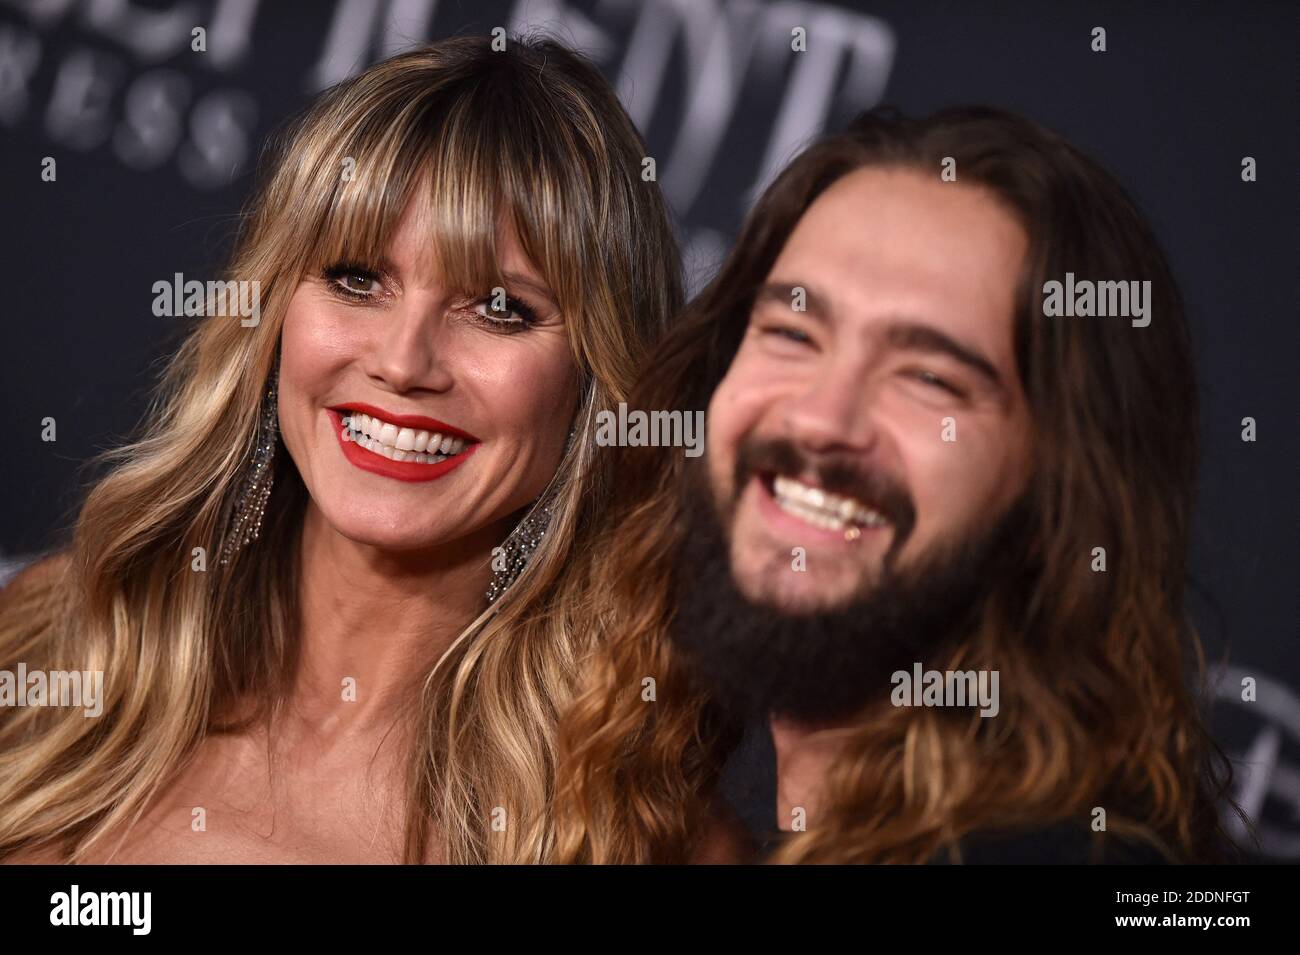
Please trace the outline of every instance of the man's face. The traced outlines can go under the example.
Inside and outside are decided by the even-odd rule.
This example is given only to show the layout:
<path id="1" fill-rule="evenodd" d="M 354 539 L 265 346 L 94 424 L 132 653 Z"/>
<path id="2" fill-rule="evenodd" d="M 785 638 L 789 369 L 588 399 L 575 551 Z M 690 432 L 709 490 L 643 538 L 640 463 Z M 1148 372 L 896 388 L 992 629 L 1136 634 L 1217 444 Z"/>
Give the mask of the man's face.
<path id="1" fill-rule="evenodd" d="M 990 193 L 913 170 L 864 168 L 840 179 L 812 204 L 786 243 L 757 297 L 742 344 L 709 405 L 707 476 L 729 538 L 731 572 L 740 593 L 753 602 L 794 614 L 833 610 L 872 592 L 886 568 L 904 570 L 941 548 L 981 534 L 1000 518 L 1025 487 L 1029 465 L 1028 416 L 1013 353 L 1013 315 L 1016 290 L 1028 243 L 1022 228 Z"/>

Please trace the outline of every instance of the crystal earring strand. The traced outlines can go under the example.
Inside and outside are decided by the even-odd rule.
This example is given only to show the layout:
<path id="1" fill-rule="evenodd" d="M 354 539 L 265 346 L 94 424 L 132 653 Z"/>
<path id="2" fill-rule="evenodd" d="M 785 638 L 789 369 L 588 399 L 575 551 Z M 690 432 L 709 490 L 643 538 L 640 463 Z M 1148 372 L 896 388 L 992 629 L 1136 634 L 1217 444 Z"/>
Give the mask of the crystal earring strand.
<path id="1" fill-rule="evenodd" d="M 258 539 L 274 479 L 275 452 L 278 435 L 278 379 L 279 363 L 277 358 L 276 366 L 268 380 L 260 411 L 256 446 L 248 469 L 241 482 L 240 489 L 234 501 L 220 556 L 220 565 L 226 565 L 246 544 Z"/>
<path id="2" fill-rule="evenodd" d="M 553 501 L 540 499 L 501 544 L 502 553 L 493 557 L 494 566 L 503 557 L 505 564 L 503 569 L 494 571 L 493 579 L 485 595 L 489 605 L 495 602 L 519 576 L 542 541 L 548 529 L 553 513 Z M 576 425 L 569 433 L 566 445 L 566 454 L 576 435 Z"/>
<path id="3" fill-rule="evenodd" d="M 542 541 L 548 529 L 552 513 L 549 503 L 544 504 L 539 502 L 508 536 L 501 546 L 502 553 L 493 557 L 493 564 L 504 558 L 504 569 L 494 571 L 493 579 L 486 593 L 488 604 L 494 603 L 518 577 Z"/>

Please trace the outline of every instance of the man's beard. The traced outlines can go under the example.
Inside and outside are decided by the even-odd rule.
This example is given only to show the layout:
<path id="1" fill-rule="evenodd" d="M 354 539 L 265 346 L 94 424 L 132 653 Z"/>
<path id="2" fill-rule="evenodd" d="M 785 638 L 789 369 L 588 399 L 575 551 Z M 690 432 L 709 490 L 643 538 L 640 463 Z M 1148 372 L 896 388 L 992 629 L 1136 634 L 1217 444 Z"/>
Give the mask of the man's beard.
<path id="1" fill-rule="evenodd" d="M 911 531 L 915 515 L 906 491 L 878 473 L 867 473 L 843 461 L 815 468 L 823 489 L 873 503 L 889 519 L 895 535 L 878 578 L 835 608 L 792 611 L 750 600 L 738 587 L 732 575 L 728 535 L 708 485 L 702 456 L 688 465 L 678 506 L 683 523 L 675 573 L 676 611 L 669 637 L 693 662 L 701 687 L 736 720 L 775 714 L 811 724 L 848 716 L 889 695 L 892 674 L 918 663 L 936 669 L 937 655 L 956 644 L 972 627 L 990 588 L 1020 585 L 1026 572 L 1029 526 L 1028 498 L 1022 496 L 984 531 L 933 546 L 903 569 L 896 567 L 897 553 Z M 737 495 L 758 467 L 792 475 L 804 458 L 789 443 L 777 441 L 740 449 L 733 488 Z"/>

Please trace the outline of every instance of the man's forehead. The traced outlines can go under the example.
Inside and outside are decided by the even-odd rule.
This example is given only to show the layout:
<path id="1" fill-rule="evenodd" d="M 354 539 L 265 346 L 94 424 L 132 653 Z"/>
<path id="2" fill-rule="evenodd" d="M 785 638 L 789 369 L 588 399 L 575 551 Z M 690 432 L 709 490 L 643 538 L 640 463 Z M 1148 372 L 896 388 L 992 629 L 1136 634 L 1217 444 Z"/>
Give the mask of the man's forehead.
<path id="1" fill-rule="evenodd" d="M 863 321 L 900 315 L 962 325 L 972 335 L 979 329 L 1009 331 L 1027 240 L 1018 222 L 984 191 L 940 182 L 937 172 L 932 183 L 921 172 L 870 169 L 857 171 L 840 179 L 817 199 L 797 224 L 768 277 L 768 281 L 806 287 L 832 315 Z"/>

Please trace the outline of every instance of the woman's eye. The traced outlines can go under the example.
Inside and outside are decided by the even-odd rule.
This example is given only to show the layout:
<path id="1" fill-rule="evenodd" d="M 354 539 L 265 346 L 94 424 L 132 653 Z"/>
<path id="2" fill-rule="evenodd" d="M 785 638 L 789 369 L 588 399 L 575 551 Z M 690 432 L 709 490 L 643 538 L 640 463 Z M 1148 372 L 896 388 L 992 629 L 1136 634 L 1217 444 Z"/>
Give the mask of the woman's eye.
<path id="1" fill-rule="evenodd" d="M 382 290 L 379 274 L 365 269 L 347 265 L 336 265 L 326 269 L 323 274 L 330 284 L 331 288 L 346 297 L 356 300 L 364 300 L 378 297 Z"/>
<path id="2" fill-rule="evenodd" d="M 346 290 L 354 292 L 365 293 L 369 293 L 377 290 L 372 287 L 376 281 L 373 277 L 353 273 L 345 276 L 341 279 L 341 283 Z"/>
<path id="3" fill-rule="evenodd" d="M 472 311 L 483 319 L 485 323 L 501 327 L 509 327 L 513 332 L 534 325 L 537 319 L 535 311 L 520 300 L 507 296 L 503 301 L 492 297 L 485 298 L 472 305 Z"/>

